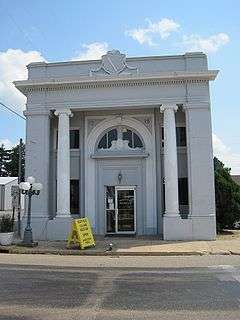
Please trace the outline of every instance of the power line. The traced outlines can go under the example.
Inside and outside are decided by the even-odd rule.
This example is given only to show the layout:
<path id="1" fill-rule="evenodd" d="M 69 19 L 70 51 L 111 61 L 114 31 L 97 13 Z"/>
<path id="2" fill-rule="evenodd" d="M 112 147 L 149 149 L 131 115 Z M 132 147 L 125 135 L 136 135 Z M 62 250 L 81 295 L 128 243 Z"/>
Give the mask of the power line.
<path id="1" fill-rule="evenodd" d="M 24 120 L 25 120 L 27 119 L 15 111 L 11 108 L 5 105 L 4 103 L 0 102 L 1 105 L 9 111 L 13 113 L 18 116 Z"/>

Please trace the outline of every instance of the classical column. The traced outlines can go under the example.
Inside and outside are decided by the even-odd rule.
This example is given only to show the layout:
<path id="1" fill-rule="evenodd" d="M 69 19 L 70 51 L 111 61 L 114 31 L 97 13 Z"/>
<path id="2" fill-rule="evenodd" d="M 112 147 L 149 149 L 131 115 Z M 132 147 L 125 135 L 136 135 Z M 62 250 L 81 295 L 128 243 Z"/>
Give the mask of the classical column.
<path id="1" fill-rule="evenodd" d="M 159 111 L 163 112 L 164 122 L 164 172 L 165 180 L 165 215 L 169 216 L 172 215 L 177 215 L 179 212 L 178 187 L 178 172 L 177 157 L 176 134 L 175 113 L 177 110 L 177 105 L 162 105 Z"/>
<path id="2" fill-rule="evenodd" d="M 59 117 L 58 124 L 58 139 L 57 162 L 57 216 L 70 216 L 70 148 L 69 125 L 69 118 L 72 114 L 70 109 L 66 109 L 55 110 L 55 115 Z"/>

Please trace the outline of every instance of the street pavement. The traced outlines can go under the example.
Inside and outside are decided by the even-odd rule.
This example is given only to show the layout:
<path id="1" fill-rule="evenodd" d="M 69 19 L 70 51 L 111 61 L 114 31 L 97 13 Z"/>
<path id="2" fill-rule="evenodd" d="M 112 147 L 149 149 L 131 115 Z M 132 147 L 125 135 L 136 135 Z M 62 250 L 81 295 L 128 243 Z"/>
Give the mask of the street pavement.
<path id="1" fill-rule="evenodd" d="M 0 254 L 0 320 L 28 320 L 87 319 L 109 320 L 116 319 L 166 319 L 170 320 L 195 319 L 213 319 L 236 320 L 240 319 L 240 256 L 207 256 L 177 257 L 97 257 L 34 255 L 14 255 Z"/>

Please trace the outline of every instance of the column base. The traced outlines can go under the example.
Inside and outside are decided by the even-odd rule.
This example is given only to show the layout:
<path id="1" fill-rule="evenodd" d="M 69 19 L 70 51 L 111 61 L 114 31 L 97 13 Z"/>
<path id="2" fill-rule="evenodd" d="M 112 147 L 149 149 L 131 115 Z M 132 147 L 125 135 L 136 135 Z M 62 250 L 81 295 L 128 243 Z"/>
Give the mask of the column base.
<path id="1" fill-rule="evenodd" d="M 69 215 L 67 216 L 56 216 L 53 220 L 49 220 L 48 222 L 47 229 L 47 240 L 67 240 L 67 238 L 71 228 L 71 224 L 73 220 L 71 216 Z"/>
<path id="2" fill-rule="evenodd" d="M 180 215 L 163 215 L 163 236 L 164 240 L 216 240 L 216 224 L 215 215 L 203 216 L 191 216 L 187 219 L 182 219 Z"/>

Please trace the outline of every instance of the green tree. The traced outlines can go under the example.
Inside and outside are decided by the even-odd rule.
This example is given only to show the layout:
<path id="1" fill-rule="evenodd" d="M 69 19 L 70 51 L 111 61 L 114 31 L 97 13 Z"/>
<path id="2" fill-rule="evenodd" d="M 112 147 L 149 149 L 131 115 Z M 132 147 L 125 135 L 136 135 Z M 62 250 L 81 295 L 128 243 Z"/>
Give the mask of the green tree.
<path id="1" fill-rule="evenodd" d="M 224 166 L 224 164 L 215 157 L 214 159 L 215 181 L 216 206 L 216 212 L 217 226 L 218 230 L 225 228 L 232 228 L 234 225 L 234 223 L 240 220 L 240 187 L 231 177 L 230 173 L 230 169 Z"/>
<path id="2" fill-rule="evenodd" d="M 9 175 L 8 174 L 6 170 L 7 153 L 6 149 L 5 148 L 3 143 L 0 147 L 0 177 L 4 177 Z"/>
<path id="3" fill-rule="evenodd" d="M 5 162 L 5 166 L 7 173 L 8 176 L 18 176 L 19 158 L 19 145 L 16 146 L 9 150 L 7 150 L 7 161 Z M 22 156 L 21 175 L 21 181 L 25 180 L 24 179 L 25 161 L 25 147 L 23 143 L 22 146 Z"/>

